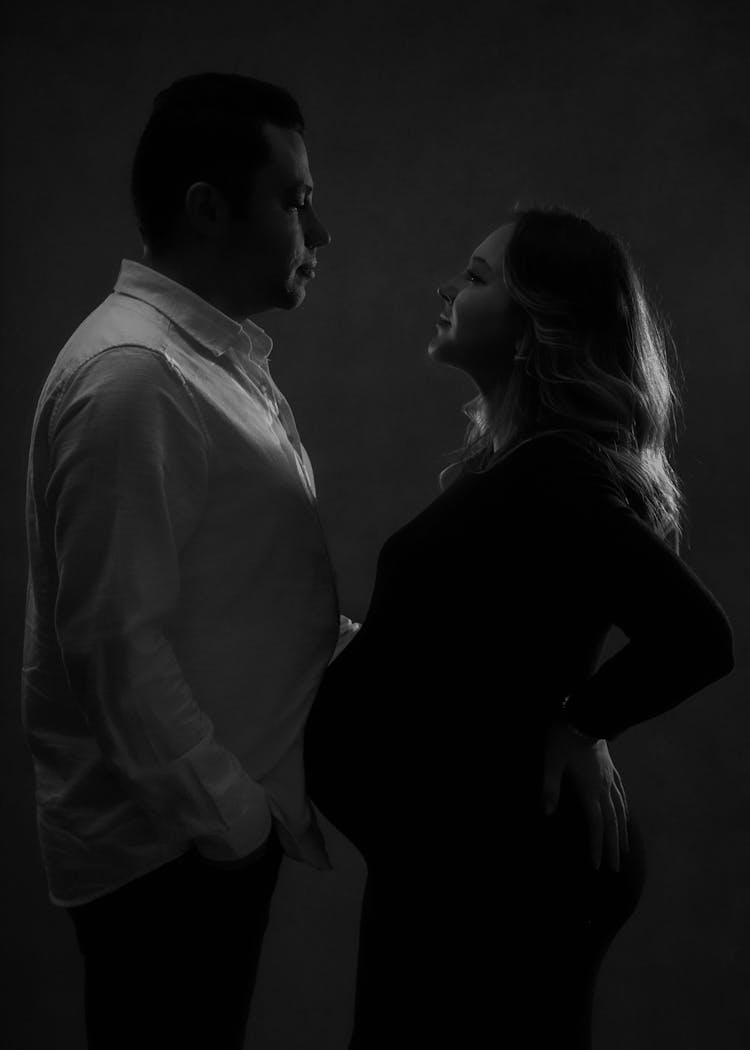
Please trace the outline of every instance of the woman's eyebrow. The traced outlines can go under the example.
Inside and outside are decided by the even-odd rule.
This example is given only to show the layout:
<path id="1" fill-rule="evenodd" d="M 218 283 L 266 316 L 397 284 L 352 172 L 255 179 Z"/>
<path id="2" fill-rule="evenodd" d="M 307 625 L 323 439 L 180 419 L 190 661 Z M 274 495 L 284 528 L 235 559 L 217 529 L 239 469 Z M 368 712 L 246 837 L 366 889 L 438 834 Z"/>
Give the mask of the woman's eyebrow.
<path id="1" fill-rule="evenodd" d="M 477 255 L 472 255 L 471 260 L 472 263 L 476 262 L 482 265 L 491 270 L 490 266 L 485 259 Z"/>

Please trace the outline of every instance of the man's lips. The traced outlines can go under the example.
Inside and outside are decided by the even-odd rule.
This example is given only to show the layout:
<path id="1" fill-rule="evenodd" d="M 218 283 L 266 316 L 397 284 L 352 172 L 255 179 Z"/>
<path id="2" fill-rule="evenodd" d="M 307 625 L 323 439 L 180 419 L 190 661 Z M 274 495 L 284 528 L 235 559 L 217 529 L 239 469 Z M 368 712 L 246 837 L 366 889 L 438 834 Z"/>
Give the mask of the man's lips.
<path id="1" fill-rule="evenodd" d="M 315 267 L 307 264 L 304 264 L 298 267 L 298 271 L 302 273 L 305 277 L 314 278 L 315 276 Z"/>

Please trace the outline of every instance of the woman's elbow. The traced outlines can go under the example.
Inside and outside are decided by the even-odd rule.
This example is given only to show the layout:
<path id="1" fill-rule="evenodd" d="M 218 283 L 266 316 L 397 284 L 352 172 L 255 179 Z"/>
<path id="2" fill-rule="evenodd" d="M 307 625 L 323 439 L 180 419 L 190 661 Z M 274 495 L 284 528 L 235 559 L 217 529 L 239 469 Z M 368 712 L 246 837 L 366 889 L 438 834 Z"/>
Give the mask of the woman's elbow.
<path id="1" fill-rule="evenodd" d="M 710 660 L 716 679 L 724 677 L 731 673 L 735 665 L 733 632 L 728 618 L 721 612 L 715 619 L 709 634 L 711 641 L 710 646 L 704 646 L 704 651 L 708 657 L 708 650 L 710 650 Z"/>

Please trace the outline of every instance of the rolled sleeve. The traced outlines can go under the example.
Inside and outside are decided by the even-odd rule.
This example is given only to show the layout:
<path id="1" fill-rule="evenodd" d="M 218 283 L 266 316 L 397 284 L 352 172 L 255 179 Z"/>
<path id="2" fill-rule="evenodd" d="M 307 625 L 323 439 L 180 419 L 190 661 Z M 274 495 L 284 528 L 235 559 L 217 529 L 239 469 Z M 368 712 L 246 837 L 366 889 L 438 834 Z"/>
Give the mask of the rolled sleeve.
<path id="1" fill-rule="evenodd" d="M 59 584 L 54 623 L 69 683 L 82 706 L 101 753 L 134 798 L 146 809 L 167 837 L 193 843 L 205 856 L 228 861 L 254 850 L 266 837 L 272 823 L 264 789 L 245 772 L 235 755 L 215 740 L 213 725 L 194 700 L 169 640 L 169 623 L 176 610 L 180 588 L 180 553 L 200 518 L 207 491 L 209 444 L 198 409 L 175 366 L 160 351 L 125 345 L 101 352 L 78 370 L 58 398 L 49 428 L 50 474 L 45 496 L 52 517 Z"/>

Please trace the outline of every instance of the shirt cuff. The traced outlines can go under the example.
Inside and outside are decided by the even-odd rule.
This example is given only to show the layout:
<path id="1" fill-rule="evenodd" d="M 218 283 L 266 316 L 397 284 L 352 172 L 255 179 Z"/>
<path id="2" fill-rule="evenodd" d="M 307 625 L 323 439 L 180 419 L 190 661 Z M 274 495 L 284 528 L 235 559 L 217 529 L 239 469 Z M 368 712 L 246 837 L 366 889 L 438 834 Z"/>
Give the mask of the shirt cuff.
<path id="1" fill-rule="evenodd" d="M 267 840 L 272 828 L 271 812 L 266 808 L 264 813 L 254 813 L 247 821 L 239 822 L 233 828 L 219 836 L 198 836 L 193 839 L 194 846 L 201 855 L 209 860 L 226 863 L 246 859 L 250 853 L 256 850 Z"/>

